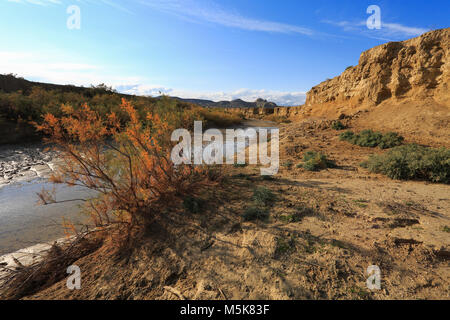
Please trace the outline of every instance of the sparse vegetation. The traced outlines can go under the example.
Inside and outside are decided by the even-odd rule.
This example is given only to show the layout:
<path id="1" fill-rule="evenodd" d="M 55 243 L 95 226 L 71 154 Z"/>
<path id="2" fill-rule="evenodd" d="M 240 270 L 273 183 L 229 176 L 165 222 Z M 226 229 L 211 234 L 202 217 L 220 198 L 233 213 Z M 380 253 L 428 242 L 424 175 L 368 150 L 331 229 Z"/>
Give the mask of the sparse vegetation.
<path id="1" fill-rule="evenodd" d="M 298 222 L 301 220 L 301 216 L 297 214 L 291 214 L 287 215 L 282 215 L 279 217 L 279 221 L 280 220 L 287 223 Z"/>
<path id="2" fill-rule="evenodd" d="M 425 180 L 429 181 L 450 184 L 450 149 L 442 148 L 428 148 L 414 144 L 410 144 L 391 149 L 387 153 L 380 155 L 373 155 L 361 165 L 366 168 L 371 172 L 384 174 L 393 179 L 408 180 Z"/>
<path id="3" fill-rule="evenodd" d="M 257 205 L 266 206 L 275 201 L 275 196 L 272 191 L 265 187 L 259 187 L 254 190 L 253 199 L 254 201 Z"/>
<path id="4" fill-rule="evenodd" d="M 263 220 L 265 220 L 269 217 L 269 213 L 267 209 L 259 206 L 252 206 L 247 208 L 244 212 L 243 217 L 245 221 Z"/>
<path id="5" fill-rule="evenodd" d="M 293 251 L 294 249 L 295 251 L 295 244 L 296 244 L 294 236 L 290 236 L 289 239 L 282 237 L 276 239 L 276 244 L 274 254 L 275 258 L 278 258 L 283 255 Z"/>
<path id="6" fill-rule="evenodd" d="M 287 223 L 297 222 L 301 221 L 304 217 L 309 216 L 315 216 L 319 217 L 320 220 L 321 218 L 314 209 L 310 207 L 305 205 L 300 205 L 302 206 L 298 206 L 295 213 L 286 215 L 281 215 L 278 219 Z"/>
<path id="7" fill-rule="evenodd" d="M 340 131 L 338 130 L 343 130 L 347 128 L 348 127 L 344 125 L 341 121 L 337 120 L 332 123 L 332 129 L 336 130 Z"/>
<path id="8" fill-rule="evenodd" d="M 336 165 L 334 161 L 328 159 L 327 156 L 321 153 L 314 151 L 309 151 L 304 154 L 303 159 L 303 163 L 298 164 L 297 167 L 301 167 L 309 171 L 317 171 L 328 168 L 332 168 L 336 167 Z"/>
<path id="9" fill-rule="evenodd" d="M 450 233 L 450 227 L 446 225 L 442 227 L 442 231 L 449 233 Z"/>
<path id="10" fill-rule="evenodd" d="M 351 293 L 356 295 L 359 298 L 365 300 L 369 299 L 370 295 L 370 292 L 365 289 L 358 286 L 354 285 L 350 290 Z"/>
<path id="11" fill-rule="evenodd" d="M 370 130 L 364 130 L 357 134 L 356 134 L 351 131 L 347 131 L 342 133 L 339 137 L 341 141 L 346 141 L 359 146 L 364 147 L 372 147 L 370 148 L 378 147 L 382 149 L 390 148 L 401 145 L 404 139 L 403 137 L 394 132 L 388 132 L 384 134 Z"/>
<path id="12" fill-rule="evenodd" d="M 287 168 L 290 169 L 292 168 L 293 164 L 292 160 L 288 160 L 284 162 L 283 161 L 282 166 Z"/>
<path id="13" fill-rule="evenodd" d="M 354 203 L 361 208 L 365 208 L 369 205 L 368 204 L 369 201 L 368 201 L 364 199 L 357 199 L 352 201 L 354 202 Z"/>
<path id="14" fill-rule="evenodd" d="M 243 216 L 244 220 L 248 221 L 257 220 L 267 220 L 269 216 L 268 206 L 274 202 L 276 198 L 272 191 L 264 187 L 257 187 L 254 191 L 252 198 L 253 204 L 245 209 Z"/>

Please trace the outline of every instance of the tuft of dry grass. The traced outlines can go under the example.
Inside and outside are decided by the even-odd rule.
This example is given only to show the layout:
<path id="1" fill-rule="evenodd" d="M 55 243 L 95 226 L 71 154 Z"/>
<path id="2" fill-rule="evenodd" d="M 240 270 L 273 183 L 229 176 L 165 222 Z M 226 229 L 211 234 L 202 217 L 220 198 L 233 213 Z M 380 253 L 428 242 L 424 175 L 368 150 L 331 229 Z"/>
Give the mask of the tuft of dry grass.
<path id="1" fill-rule="evenodd" d="M 2 284 L 0 292 L 0 300 L 17 300 L 27 296 L 32 295 L 45 289 L 67 277 L 66 269 L 79 259 L 97 250 L 102 245 L 105 233 L 93 231 L 77 235 L 73 240 L 65 244 L 59 245 L 55 242 L 51 248 L 46 252 L 42 259 L 30 265 L 25 266 L 18 262 L 18 266 L 14 269 L 3 267 L 0 268 L 3 275 L 0 279 Z"/>

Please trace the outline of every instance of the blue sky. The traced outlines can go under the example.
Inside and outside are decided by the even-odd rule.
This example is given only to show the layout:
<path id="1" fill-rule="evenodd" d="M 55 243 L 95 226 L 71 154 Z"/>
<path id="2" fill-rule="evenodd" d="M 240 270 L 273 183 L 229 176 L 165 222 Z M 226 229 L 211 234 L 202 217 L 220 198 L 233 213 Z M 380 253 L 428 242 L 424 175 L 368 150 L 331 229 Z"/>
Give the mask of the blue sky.
<path id="1" fill-rule="evenodd" d="M 410 1 L 396 0 L 383 1 L 325 0 L 307 1 L 293 0 L 273 1 L 239 0 L 208 1 L 202 0 L 131 0 L 127 1 L 99 0 L 0 0 L 0 73 L 15 73 L 28 79 L 55 83 L 85 85 L 105 83 L 127 93 L 157 95 L 161 92 L 176 96 L 220 100 L 240 98 L 251 101 L 261 97 L 286 105 L 302 104 L 307 91 L 316 84 L 340 74 L 348 66 L 357 64 L 361 52 L 384 42 L 409 39 L 429 30 L 449 27 L 450 2 L 445 0 Z M 378 5 L 381 10 L 381 29 L 367 29 L 368 5 Z M 71 15 L 67 10 L 73 4 L 80 8 L 80 29 L 69 29 L 66 22 Z"/>

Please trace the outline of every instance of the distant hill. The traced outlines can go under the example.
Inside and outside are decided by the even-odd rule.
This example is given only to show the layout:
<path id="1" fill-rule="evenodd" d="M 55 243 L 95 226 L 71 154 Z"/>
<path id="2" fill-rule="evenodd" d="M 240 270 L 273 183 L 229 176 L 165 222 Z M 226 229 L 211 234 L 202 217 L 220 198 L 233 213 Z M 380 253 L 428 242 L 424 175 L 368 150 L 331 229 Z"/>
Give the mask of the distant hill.
<path id="1" fill-rule="evenodd" d="M 25 93 L 29 93 L 32 87 L 40 87 L 46 90 L 56 90 L 64 92 L 73 92 L 87 94 L 97 93 L 97 91 L 103 93 L 107 92 L 116 93 L 113 89 L 103 84 L 93 87 L 82 87 L 71 85 L 61 85 L 30 81 L 22 78 L 17 77 L 14 75 L 11 74 L 7 75 L 0 75 L 0 90 L 7 93 L 14 92 L 21 90 Z M 172 98 L 189 103 L 195 104 L 203 107 L 218 108 L 274 108 L 278 106 L 274 103 L 263 99 L 258 99 L 254 102 L 247 102 L 240 99 L 229 101 L 225 101 L 215 102 L 210 100 L 198 99 L 188 99 L 176 97 L 172 97 Z M 119 93 L 122 96 L 127 97 L 131 97 L 131 95 Z"/>
<path id="2" fill-rule="evenodd" d="M 25 94 L 29 93 L 33 87 L 40 87 L 46 90 L 56 90 L 62 92 L 70 92 L 81 93 L 85 94 L 89 92 L 98 91 L 116 93 L 113 89 L 103 84 L 101 84 L 95 87 L 83 87 L 72 85 L 62 85 L 46 83 L 30 81 L 12 74 L 8 74 L 4 75 L 0 74 L 0 90 L 6 93 L 21 91 Z M 125 94 L 120 94 L 124 96 L 130 96 Z"/>
<path id="3" fill-rule="evenodd" d="M 223 101 L 215 102 L 210 100 L 196 99 L 187 99 L 176 97 L 172 97 L 181 101 L 187 102 L 199 105 L 203 107 L 220 108 L 274 108 L 279 107 L 274 103 L 260 98 L 253 102 L 247 102 L 240 99 L 236 99 L 231 101 Z"/>

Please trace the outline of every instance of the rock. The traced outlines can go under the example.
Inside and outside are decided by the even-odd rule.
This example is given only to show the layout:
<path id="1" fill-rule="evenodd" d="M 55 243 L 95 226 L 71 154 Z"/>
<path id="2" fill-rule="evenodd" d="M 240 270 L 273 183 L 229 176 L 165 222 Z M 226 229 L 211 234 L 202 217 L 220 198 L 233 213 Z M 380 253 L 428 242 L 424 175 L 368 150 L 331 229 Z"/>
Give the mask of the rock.
<path id="1" fill-rule="evenodd" d="M 311 89 L 307 94 L 305 106 L 314 108 L 324 104 L 329 104 L 338 107 L 375 106 L 388 99 L 398 99 L 407 97 L 418 99 L 425 97 L 431 97 L 444 104 L 448 104 L 450 100 L 450 60 L 446 57 L 450 56 L 450 28 L 428 32 L 419 37 L 401 42 L 390 42 L 373 48 L 362 53 L 357 66 L 347 69 L 339 76 L 325 81 Z"/>

